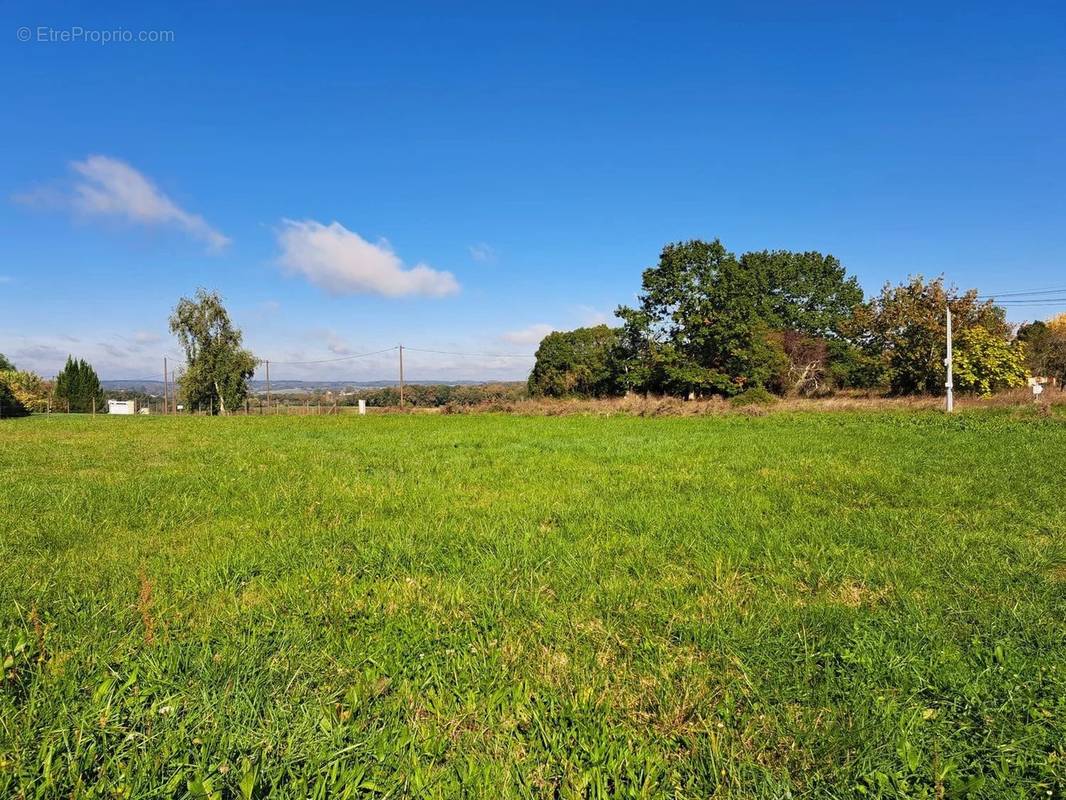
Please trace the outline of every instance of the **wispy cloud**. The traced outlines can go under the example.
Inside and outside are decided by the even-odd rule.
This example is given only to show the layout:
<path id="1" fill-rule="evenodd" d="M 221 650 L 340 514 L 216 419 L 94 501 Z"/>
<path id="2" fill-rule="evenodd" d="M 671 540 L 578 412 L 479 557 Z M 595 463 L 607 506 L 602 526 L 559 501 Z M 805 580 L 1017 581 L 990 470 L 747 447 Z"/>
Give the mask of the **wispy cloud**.
<path id="1" fill-rule="evenodd" d="M 327 348 L 330 352 L 339 356 L 345 356 L 352 355 L 355 351 L 349 345 L 345 339 L 333 331 L 326 331 L 326 344 Z"/>
<path id="2" fill-rule="evenodd" d="M 459 292 L 459 284 L 451 272 L 439 271 L 420 263 L 408 269 L 384 239 L 374 244 L 336 222 L 326 225 L 313 220 L 296 221 L 284 219 L 277 235 L 281 252 L 279 263 L 290 272 L 302 275 L 313 283 L 335 294 L 367 293 L 395 297 L 409 295 L 444 296 Z"/>
<path id="3" fill-rule="evenodd" d="M 574 310 L 582 326 L 590 327 L 605 324 L 611 324 L 615 317 L 614 312 L 607 312 L 588 305 L 577 305 Z"/>
<path id="4" fill-rule="evenodd" d="M 139 345 L 144 345 L 157 343 L 163 340 L 161 336 L 153 332 L 140 330 L 133 333 L 133 341 Z"/>
<path id="5" fill-rule="evenodd" d="M 0 275 L 0 284 L 7 284 L 13 282 L 13 277 L 5 275 Z"/>
<path id="6" fill-rule="evenodd" d="M 185 210 L 175 203 L 146 176 L 125 162 L 108 156 L 91 155 L 83 161 L 72 162 L 70 166 L 77 177 L 68 191 L 51 188 L 39 188 L 15 197 L 15 201 L 30 205 L 68 207 L 82 215 L 115 218 L 137 225 L 171 227 L 180 230 L 214 250 L 223 249 L 231 240 L 211 225 L 201 216 Z"/>
<path id="7" fill-rule="evenodd" d="M 87 359 L 102 378 L 138 377 L 152 375 L 157 370 L 156 359 L 144 350 L 143 346 L 119 334 L 115 334 L 115 342 L 79 338 L 68 334 L 53 334 L 41 336 L 30 337 L 14 336 L 8 337 L 9 347 L 5 352 L 20 368 L 35 371 L 46 377 L 54 376 L 63 366 L 68 355 Z"/>
<path id="8" fill-rule="evenodd" d="M 494 263 L 497 258 L 497 252 L 492 246 L 484 242 L 480 242 L 468 246 L 469 253 L 472 259 L 480 263 Z"/>
<path id="9" fill-rule="evenodd" d="M 503 333 L 500 338 L 509 343 L 519 345 L 532 345 L 539 344 L 541 340 L 555 329 L 553 326 L 545 323 L 537 323 L 524 328 Z"/>

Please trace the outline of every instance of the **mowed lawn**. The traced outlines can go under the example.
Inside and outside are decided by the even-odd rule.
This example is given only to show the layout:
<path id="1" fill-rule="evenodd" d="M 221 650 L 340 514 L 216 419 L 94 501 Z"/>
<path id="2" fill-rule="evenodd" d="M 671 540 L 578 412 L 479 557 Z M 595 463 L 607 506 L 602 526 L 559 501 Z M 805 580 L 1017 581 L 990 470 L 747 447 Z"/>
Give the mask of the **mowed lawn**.
<path id="1" fill-rule="evenodd" d="M 433 416 L 190 418 L 37 417 L 0 422 L 0 797 L 854 797 L 1062 797 L 1066 770 L 1066 417 L 971 411 L 952 417 L 925 412 L 734 415 L 700 418 Z"/>

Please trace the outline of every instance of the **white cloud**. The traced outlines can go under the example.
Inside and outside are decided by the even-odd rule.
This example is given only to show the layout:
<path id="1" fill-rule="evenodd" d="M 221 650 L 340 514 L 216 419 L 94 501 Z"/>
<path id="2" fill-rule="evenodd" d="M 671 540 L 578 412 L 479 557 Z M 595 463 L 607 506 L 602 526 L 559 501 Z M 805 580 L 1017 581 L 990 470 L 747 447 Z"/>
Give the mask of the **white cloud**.
<path id="1" fill-rule="evenodd" d="M 15 197 L 17 201 L 32 205 L 53 206 L 68 206 L 85 215 L 119 218 L 131 223 L 149 226 L 168 226 L 176 228 L 203 242 L 212 250 L 221 249 L 230 243 L 230 239 L 213 227 L 201 216 L 182 209 L 139 171 L 121 160 L 101 155 L 91 155 L 83 161 L 72 162 L 70 166 L 79 177 L 69 193 L 45 187 Z"/>
<path id="2" fill-rule="evenodd" d="M 375 245 L 336 222 L 327 226 L 313 220 L 297 221 L 284 219 L 277 235 L 282 252 L 279 261 L 290 272 L 302 275 L 312 282 L 335 294 L 370 293 L 393 297 L 409 295 L 445 296 L 459 292 L 459 284 L 451 273 L 433 269 L 422 263 L 408 269 L 384 239 Z"/>
<path id="3" fill-rule="evenodd" d="M 506 332 L 500 336 L 503 340 L 513 344 L 524 345 L 530 345 L 539 344 L 541 340 L 555 329 L 552 325 L 542 323 L 534 324 L 522 329 Z"/>
<path id="4" fill-rule="evenodd" d="M 497 256 L 495 249 L 490 245 L 484 242 L 481 242 L 468 246 L 468 250 L 473 260 L 482 263 L 495 263 Z"/>

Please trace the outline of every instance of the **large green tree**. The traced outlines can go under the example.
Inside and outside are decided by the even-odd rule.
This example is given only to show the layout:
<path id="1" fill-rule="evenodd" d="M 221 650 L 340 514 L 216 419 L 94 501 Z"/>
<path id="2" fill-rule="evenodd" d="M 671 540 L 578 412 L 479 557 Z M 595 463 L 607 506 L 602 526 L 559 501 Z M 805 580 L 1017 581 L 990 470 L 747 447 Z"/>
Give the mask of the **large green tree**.
<path id="1" fill-rule="evenodd" d="M 185 368 L 179 379 L 182 397 L 189 407 L 209 408 L 216 414 L 223 414 L 240 406 L 248 394 L 248 381 L 254 372 L 256 360 L 252 353 L 242 347 L 242 334 L 232 323 L 219 294 L 199 288 L 193 298 L 181 298 L 170 319 L 170 329 L 178 338 L 185 352 L 186 362 Z"/>
<path id="2" fill-rule="evenodd" d="M 895 394 L 943 394 L 946 378 L 946 308 L 951 308 L 954 333 L 966 342 L 965 331 L 980 326 L 988 336 L 1005 342 L 1010 340 L 1011 326 L 1006 322 L 1004 309 L 989 301 L 980 300 L 975 288 L 961 293 L 954 287 L 946 286 L 942 277 L 928 282 L 916 275 L 903 284 L 884 286 L 879 296 L 857 310 L 854 319 L 855 335 L 862 340 L 867 352 L 880 356 L 890 390 Z M 981 360 L 980 351 L 999 354 L 982 338 L 983 346 L 974 348 L 973 358 Z M 972 364 L 978 373 L 986 371 L 986 365 Z"/>
<path id="3" fill-rule="evenodd" d="M 536 361 L 528 382 L 529 393 L 534 396 L 560 396 L 575 395 L 589 397 L 602 397 L 618 394 L 621 389 L 619 370 L 616 360 L 619 333 L 605 324 L 563 332 L 553 332 L 542 340 L 536 353 Z"/>
<path id="4" fill-rule="evenodd" d="M 817 338 L 838 337 L 843 323 L 862 300 L 861 289 L 834 257 L 812 252 L 764 251 L 748 253 L 738 258 L 717 240 L 710 242 L 696 240 L 666 245 L 657 265 L 644 271 L 638 306 L 619 308 L 617 314 L 625 322 L 621 343 L 628 367 L 626 379 L 630 388 L 676 394 L 736 393 L 749 386 L 774 385 L 789 368 L 789 359 L 779 334 L 786 331 Z"/>
<path id="5" fill-rule="evenodd" d="M 106 410 L 106 403 L 98 375 L 89 363 L 81 359 L 75 359 L 69 355 L 64 368 L 56 377 L 54 391 L 56 398 L 67 403 L 71 412 L 87 413 L 94 410 L 101 411 Z"/>
<path id="6" fill-rule="evenodd" d="M 17 371 L 16 366 L 2 353 L 0 353 L 0 372 L 7 371 Z"/>

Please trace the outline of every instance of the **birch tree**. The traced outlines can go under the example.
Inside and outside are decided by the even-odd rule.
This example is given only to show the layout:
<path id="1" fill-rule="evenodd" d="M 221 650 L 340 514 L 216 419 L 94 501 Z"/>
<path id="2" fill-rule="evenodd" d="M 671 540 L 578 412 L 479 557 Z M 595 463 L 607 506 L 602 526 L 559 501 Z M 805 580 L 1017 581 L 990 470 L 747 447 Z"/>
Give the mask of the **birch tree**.
<path id="1" fill-rule="evenodd" d="M 170 317 L 170 330 L 178 339 L 185 352 L 186 366 L 179 379 L 181 395 L 187 406 L 206 408 L 217 414 L 224 414 L 242 404 L 248 393 L 248 381 L 254 372 L 256 360 L 252 353 L 242 347 L 242 334 L 232 323 L 219 294 L 199 288 L 193 299 L 182 297 Z"/>

